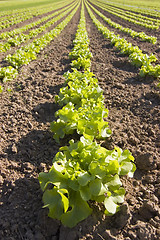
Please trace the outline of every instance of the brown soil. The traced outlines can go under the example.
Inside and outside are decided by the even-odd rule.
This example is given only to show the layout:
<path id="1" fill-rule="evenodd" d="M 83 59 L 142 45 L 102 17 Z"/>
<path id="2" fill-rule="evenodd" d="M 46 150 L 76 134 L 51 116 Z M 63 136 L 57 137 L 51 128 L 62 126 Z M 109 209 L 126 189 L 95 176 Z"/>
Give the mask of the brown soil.
<path id="1" fill-rule="evenodd" d="M 111 240 L 121 239 L 130 240 L 158 240 L 160 236 L 160 215 L 159 202 L 160 192 L 159 188 L 160 178 L 159 174 L 160 164 L 160 96 L 157 81 L 150 77 L 140 78 L 137 69 L 129 63 L 128 57 L 122 56 L 113 48 L 109 41 L 99 33 L 86 12 L 87 29 L 90 40 L 90 49 L 93 54 L 92 65 L 92 70 L 99 81 L 100 86 L 104 89 L 105 103 L 109 110 L 109 123 L 113 133 L 111 139 L 103 144 L 108 148 L 118 146 L 124 149 L 129 149 L 134 155 L 137 168 L 133 180 L 123 176 L 122 182 L 126 190 L 125 201 L 120 210 L 115 216 L 109 217 L 104 216 L 98 205 L 93 205 L 94 210 L 92 215 L 72 229 L 64 227 L 59 221 L 51 219 L 47 216 L 48 210 L 42 208 L 42 193 L 37 179 L 39 172 L 49 170 L 54 156 L 60 147 L 53 139 L 49 128 L 50 122 L 54 120 L 54 114 L 58 107 L 53 98 L 58 92 L 64 81 L 63 73 L 70 69 L 68 55 L 73 46 L 72 42 L 75 36 L 80 13 L 79 10 L 72 20 L 58 37 L 44 50 L 40 53 L 37 60 L 26 66 L 22 67 L 20 74 L 17 79 L 4 85 L 5 90 L 0 96 L 1 107 L 0 112 L 1 127 L 0 132 L 1 137 L 0 146 L 0 181 L 1 189 L 0 212 L 0 239 L 5 240 L 74 240 L 78 239 Z M 11 87 L 12 91 L 8 93 L 7 89 Z"/>

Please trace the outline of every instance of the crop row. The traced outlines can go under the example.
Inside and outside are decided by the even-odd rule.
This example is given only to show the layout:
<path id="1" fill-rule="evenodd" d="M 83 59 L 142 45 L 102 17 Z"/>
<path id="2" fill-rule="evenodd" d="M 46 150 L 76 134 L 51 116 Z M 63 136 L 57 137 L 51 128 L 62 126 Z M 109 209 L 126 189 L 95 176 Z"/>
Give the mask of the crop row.
<path id="1" fill-rule="evenodd" d="M 141 21 L 148 21 L 148 23 L 154 23 L 155 25 L 159 25 L 160 23 L 160 19 L 155 18 L 151 17 L 153 18 L 150 17 L 135 13 L 131 11 L 124 10 L 120 8 L 114 7 L 114 5 L 109 5 L 111 4 L 106 3 L 107 7 L 111 7 L 111 9 L 118 11 L 123 14 L 126 14 L 126 16 L 132 17 Z M 102 3 L 101 0 L 100 2 Z"/>
<path id="2" fill-rule="evenodd" d="M 60 8 L 65 7 L 66 3 L 64 3 L 59 6 L 56 5 L 52 10 L 57 11 L 53 13 L 50 13 L 49 11 L 49 15 L 45 16 L 41 18 L 36 21 L 29 24 L 27 24 L 19 28 L 16 28 L 10 31 L 6 31 L 1 33 L 0 35 L 0 39 L 7 39 L 21 33 L 30 29 L 36 26 L 42 22 L 46 21 L 50 18 L 54 17 L 57 13 L 58 16 L 57 10 L 58 12 L 58 8 Z M 46 9 L 44 13 L 48 13 L 48 8 L 47 10 Z"/>
<path id="3" fill-rule="evenodd" d="M 3 38 L 9 36 L 14 35 L 12 34 L 20 33 L 22 34 L 18 35 L 17 35 L 11 38 L 12 37 L 9 37 L 7 42 L 0 44 L 0 52 L 5 52 L 11 48 L 13 46 L 18 46 L 27 41 L 30 39 L 34 38 L 39 34 L 45 31 L 46 30 L 59 20 L 59 16 L 56 17 L 54 16 L 61 14 L 61 18 L 67 13 L 68 13 L 68 9 L 70 10 L 73 5 L 69 6 L 55 12 L 52 14 L 41 19 L 36 22 L 30 24 L 18 29 L 18 28 L 8 33 L 6 32 L 1 34 L 0 37 L 2 36 Z M 54 18 L 50 20 L 44 24 L 37 28 L 29 31 L 28 35 L 20 32 L 26 31 L 27 29 L 37 25 L 44 21 L 45 21 L 50 18 L 52 18 Z M 64 14 L 62 14 L 60 13 L 64 12 Z M 75 4 L 74 5 L 75 7 Z"/>
<path id="4" fill-rule="evenodd" d="M 153 36 L 149 36 L 147 35 L 143 32 L 137 32 L 129 28 L 126 28 L 121 25 L 114 22 L 109 18 L 106 17 L 100 12 L 90 4 L 88 2 L 88 4 L 94 11 L 95 12 L 106 21 L 109 25 L 126 33 L 130 35 L 131 37 L 136 38 L 138 37 L 139 38 L 143 40 L 143 41 L 147 41 L 152 43 L 155 44 L 156 44 L 157 40 L 157 38 Z"/>
<path id="5" fill-rule="evenodd" d="M 129 56 L 129 59 L 132 64 L 138 67 L 142 67 L 140 69 L 140 75 L 143 76 L 148 75 L 146 74 L 156 77 L 160 77 L 160 65 L 153 66 L 152 63 L 157 61 L 157 59 L 155 55 L 153 54 L 149 56 L 148 54 L 144 54 L 138 47 L 139 46 L 134 46 L 130 43 L 125 40 L 124 38 L 120 38 L 119 35 L 115 35 L 114 32 L 108 30 L 108 28 L 106 27 L 97 20 L 95 16 L 91 10 L 88 5 L 86 5 L 88 12 L 92 20 L 98 29 L 106 38 L 110 40 L 113 45 L 123 54 L 125 54 Z"/>
<path id="6" fill-rule="evenodd" d="M 3 20 L 8 19 L 8 20 L 21 15 L 21 16 L 28 14 L 33 14 L 33 16 L 38 16 L 39 14 L 48 13 L 46 12 L 51 12 L 53 8 L 54 11 L 54 8 L 58 8 L 62 5 L 67 5 L 74 1 L 75 0 L 70 0 L 66 2 L 67 1 L 63 1 L 55 0 L 53 4 L 47 4 L 42 6 L 38 6 L 30 8 L 31 7 L 27 8 L 17 9 L 6 11 L 0 12 L 0 21 Z"/>
<path id="7" fill-rule="evenodd" d="M 26 12 L 22 12 L 14 17 L 8 16 L 7 16 L 5 20 L 0 21 L 0 30 L 3 29 L 5 29 L 11 26 L 25 21 L 32 18 L 40 15 L 54 10 L 55 9 L 55 5 L 54 5 L 49 7 L 40 9 L 36 9 Z M 61 4 L 56 4 L 59 5 Z"/>
<path id="8" fill-rule="evenodd" d="M 119 3 L 119 4 L 112 1 L 112 4 L 111 2 L 109 3 L 110 2 L 107 3 L 109 6 L 113 6 L 117 8 L 117 9 L 128 10 L 130 12 L 132 12 L 142 14 L 144 14 L 140 16 L 148 15 L 146 16 L 152 16 L 152 17 L 156 22 L 156 18 L 159 17 L 160 17 L 160 15 L 159 11 L 155 11 L 155 6 L 153 10 L 152 8 L 151 10 L 150 5 L 147 9 L 146 5 L 143 7 L 137 7 L 135 3 L 135 6 L 133 2 L 132 5 L 133 6 L 130 6 L 122 4 Z M 106 4 L 106 2 L 106 1 L 101 0 L 96 2 L 101 2 L 102 4 L 102 2 Z"/>
<path id="9" fill-rule="evenodd" d="M 5 29 L 11 26 L 25 21 L 41 14 L 45 13 L 46 11 L 47 10 L 42 9 L 40 10 L 36 10 L 29 12 L 24 12 L 23 14 L 23 12 L 13 17 L 9 16 L 11 15 L 5 17 L 7 18 L 3 20 L 2 18 L 2 21 L 0 21 L 1 27 L 0 25 L 0 30 L 3 29 Z M 49 8 L 48 7 L 47 11 L 48 13 Z"/>
<path id="10" fill-rule="evenodd" d="M 158 29 L 159 27 L 160 26 L 156 24 L 156 22 L 153 23 L 153 21 L 146 20 L 142 20 L 141 17 L 135 16 L 133 16 L 124 12 L 123 10 L 117 9 L 110 6 L 103 6 L 100 4 L 96 2 L 94 2 L 95 5 L 108 12 L 116 16 L 121 18 L 122 19 L 133 23 L 137 25 L 138 25 L 151 29 Z"/>
<path id="11" fill-rule="evenodd" d="M 90 200 L 103 203 L 105 207 L 105 214 L 110 215 L 115 214 L 120 208 L 119 204 L 123 203 L 125 191 L 120 180 L 120 176 L 127 174 L 132 177 L 135 170 L 135 166 L 133 162 L 134 158 L 128 150 L 123 151 L 119 148 L 108 150 L 97 143 L 97 139 L 109 136 L 111 132 L 108 128 L 108 124 L 102 119 L 107 116 L 108 111 L 104 106 L 104 102 L 102 90 L 98 85 L 98 80 L 93 77 L 93 73 L 89 71 L 88 60 L 90 63 L 91 54 L 88 54 L 89 44 L 85 23 L 84 6 L 82 1 L 81 16 L 74 42 L 74 46 L 73 50 L 69 55 L 72 60 L 71 65 L 75 67 L 69 72 L 65 73 L 66 82 L 64 87 L 60 91 L 59 96 L 56 97 L 56 101 L 64 107 L 56 112 L 56 116 L 60 118 L 51 124 L 51 129 L 54 133 L 55 140 L 62 138 L 67 134 L 71 134 L 75 138 L 81 138 L 77 141 L 71 139 L 68 146 L 61 147 L 59 152 L 55 156 L 53 160 L 53 165 L 48 173 L 44 172 L 39 174 L 39 180 L 41 187 L 44 192 L 43 197 L 44 206 L 49 208 L 49 217 L 59 219 L 66 226 L 73 227 L 78 223 L 89 216 L 93 212 L 89 205 Z M 83 59 L 85 64 L 78 65 L 79 72 L 74 61 L 79 62 L 79 59 Z M 84 45 L 87 52 L 87 55 L 83 50 Z M 76 137 L 75 132 L 79 135 Z"/>
<path id="12" fill-rule="evenodd" d="M 57 5 L 62 3 L 66 1 L 61 2 L 63 1 L 59 2 L 59 1 L 56 2 L 55 0 L 53 4 L 49 3 L 51 4 L 47 4 L 44 6 L 45 5 L 41 6 L 38 6 L 30 8 L 25 8 L 10 10 L 6 11 L 5 9 L 5 11 L 1 11 L 0 14 L 0 19 L 4 19 L 10 17 L 8 16 L 13 17 L 17 15 L 34 11 L 38 10 L 37 11 L 45 9 L 48 9 L 54 5 Z"/>
<path id="13" fill-rule="evenodd" d="M 7 55 L 6 59 L 11 65 L 11 66 L 0 68 L 0 79 L 4 82 L 5 82 L 14 78 L 18 75 L 18 68 L 25 64 L 29 64 L 31 61 L 36 59 L 37 58 L 37 54 L 45 47 L 57 36 L 58 36 L 73 16 L 77 10 L 78 6 L 60 23 L 60 24 L 53 29 L 42 36 L 34 40 L 30 43 L 28 45 L 24 46 L 19 49 L 12 55 Z M 67 12 L 63 13 L 55 18 L 57 22 L 60 19 L 65 15 L 70 12 L 70 8 Z"/>

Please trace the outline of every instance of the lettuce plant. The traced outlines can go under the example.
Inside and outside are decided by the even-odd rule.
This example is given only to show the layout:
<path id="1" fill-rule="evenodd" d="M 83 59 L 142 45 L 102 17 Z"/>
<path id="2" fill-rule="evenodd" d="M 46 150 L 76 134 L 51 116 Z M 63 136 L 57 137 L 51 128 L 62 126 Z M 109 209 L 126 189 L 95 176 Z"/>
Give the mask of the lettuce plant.
<path id="1" fill-rule="evenodd" d="M 104 204 L 106 215 L 113 215 L 119 210 L 119 206 L 124 200 L 125 191 L 119 176 L 126 175 L 132 177 L 135 170 L 134 159 L 130 152 L 128 150 L 122 151 L 119 147 L 112 150 L 108 150 L 100 146 L 100 145 L 93 141 L 93 138 L 81 137 L 79 142 L 74 142 L 74 140 L 69 141 L 69 146 L 61 147 L 60 150 L 53 159 L 53 165 L 48 173 L 39 173 L 39 180 L 41 187 L 44 192 L 43 196 L 44 206 L 49 208 L 49 216 L 61 220 L 64 225 L 69 227 L 73 227 L 92 213 L 92 210 L 89 205 L 89 200 L 100 202 Z"/>
<path id="2" fill-rule="evenodd" d="M 110 5 L 108 6 L 104 5 L 106 6 L 104 7 L 100 5 L 103 3 L 99 4 L 97 2 L 93 4 L 95 4 L 102 9 L 103 9 L 108 12 L 125 20 L 141 26 L 143 26 L 150 29 L 157 29 L 159 28 L 159 24 L 157 24 L 157 19 L 155 23 L 155 19 L 151 18 L 147 18 L 149 17 L 143 15 L 143 16 L 138 14 L 138 15 L 132 12 L 132 9 L 130 12 L 124 11 L 121 9 L 116 7 L 116 8 Z M 89 5 L 93 8 L 90 4 Z M 143 13 L 144 15 L 144 12 Z"/>
<path id="3" fill-rule="evenodd" d="M 85 20 L 84 9 L 84 5 L 82 5 L 81 17 L 80 20 L 76 34 L 75 40 L 73 41 L 74 47 L 72 51 L 70 52 L 69 56 L 72 61 L 71 66 L 77 69 L 80 69 L 89 70 L 91 66 L 91 61 L 92 53 L 90 52 L 89 45 L 89 40 L 86 29 L 85 24 L 86 26 Z"/>
<path id="4" fill-rule="evenodd" d="M 104 100 L 103 94 L 103 90 L 99 87 L 97 79 L 92 77 L 92 76 L 91 72 L 87 72 L 87 71 L 83 73 L 78 71 L 74 69 L 72 73 L 69 73 L 64 75 L 66 78 L 67 86 L 61 88 L 58 96 L 55 97 L 56 102 L 58 102 L 60 106 L 63 106 L 68 103 L 71 102 L 75 105 L 76 108 L 83 106 L 85 98 L 88 102 L 94 100 L 94 103 L 102 101 L 104 105 L 103 99 Z M 70 81 L 68 81 L 68 80 L 68 75 L 70 79 Z"/>
<path id="5" fill-rule="evenodd" d="M 65 135 L 72 134 L 76 131 L 79 135 L 83 135 L 86 134 L 91 136 L 95 136 L 95 138 L 99 138 L 102 139 L 110 136 L 111 135 L 111 131 L 109 128 L 108 122 L 104 121 L 103 118 L 108 116 L 108 110 L 103 107 L 101 103 L 101 102 L 96 104 L 92 104 L 92 101 L 86 101 L 86 102 L 83 106 L 76 109 L 74 105 L 70 102 L 65 106 L 61 109 L 56 112 L 56 117 L 59 117 L 58 120 L 51 123 L 51 131 L 54 132 L 54 139 L 58 142 L 59 142 L 59 138 L 64 138 Z"/>
<path id="6" fill-rule="evenodd" d="M 3 88 L 0 84 L 0 93 L 2 93 L 3 92 Z"/>
<path id="7" fill-rule="evenodd" d="M 18 75 L 18 71 L 14 68 L 10 66 L 6 67 L 0 68 L 0 79 L 4 82 L 10 81 L 11 80 L 17 76 Z"/>

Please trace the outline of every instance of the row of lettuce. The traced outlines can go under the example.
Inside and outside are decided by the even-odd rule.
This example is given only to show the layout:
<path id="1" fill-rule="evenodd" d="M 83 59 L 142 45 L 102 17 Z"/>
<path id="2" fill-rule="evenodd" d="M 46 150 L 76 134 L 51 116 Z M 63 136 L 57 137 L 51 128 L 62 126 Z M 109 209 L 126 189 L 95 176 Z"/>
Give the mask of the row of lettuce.
<path id="1" fill-rule="evenodd" d="M 160 77 L 160 64 L 154 65 L 151 63 L 155 63 L 157 60 L 156 56 L 153 54 L 150 55 L 143 53 L 141 49 L 137 46 L 133 46 L 132 43 L 128 42 L 126 39 L 122 38 L 118 35 L 114 34 L 114 32 L 109 30 L 107 27 L 106 27 L 98 20 L 93 12 L 87 3 L 86 2 L 86 6 L 89 14 L 93 22 L 101 33 L 108 39 L 109 39 L 114 46 L 123 54 L 128 55 L 129 57 L 130 62 L 137 67 L 140 67 L 140 73 L 139 73 L 141 77 L 148 75 L 158 78 Z"/>
<path id="2" fill-rule="evenodd" d="M 49 10 L 53 8 L 51 7 L 52 8 L 42 9 L 35 9 L 31 11 L 25 11 L 18 13 L 20 14 L 13 15 L 9 15 L 5 16 L 0 19 L 0 30 L 3 29 L 5 29 L 17 24 L 24 22 L 27 20 L 32 19 L 34 17 L 38 16 L 42 14 L 44 14 L 49 11 Z"/>
<path id="3" fill-rule="evenodd" d="M 67 7 L 64 7 L 66 3 L 60 4 L 63 8 L 49 16 L 54 17 L 38 28 L 32 30 L 27 34 L 23 34 L 22 32 L 27 30 L 31 27 L 35 26 L 41 22 L 47 20 L 48 16 L 44 17 L 44 18 L 20 28 L 0 34 L 0 39 L 5 39 L 9 37 L 7 42 L 0 44 L 1 51 L 6 51 L 12 46 L 18 46 L 25 43 L 33 38 L 36 38 L 31 42 L 27 45 L 20 47 L 14 54 L 10 54 L 6 56 L 5 61 L 7 61 L 9 66 L 0 68 L 0 79 L 5 82 L 14 78 L 18 75 L 18 70 L 22 65 L 27 64 L 36 59 L 37 54 L 57 35 L 58 35 L 63 28 L 63 24 L 58 26 L 41 37 L 37 38 L 36 39 L 37 35 L 42 33 L 49 28 L 55 23 L 64 17 L 76 6 L 76 2 Z M 91 17 L 93 21 L 96 25 L 100 32 L 102 32 L 104 36 L 111 40 L 111 43 L 116 46 L 117 49 L 121 51 L 122 54 L 127 54 L 132 64 L 140 68 L 140 74 L 143 78 L 146 75 L 150 75 L 156 77 L 160 77 L 160 65 L 153 65 L 152 63 L 156 62 L 157 60 L 156 56 L 153 54 L 149 56 L 148 54 L 144 54 L 137 46 L 133 46 L 131 43 L 110 31 L 105 27 L 98 21 L 93 13 L 94 12 L 104 19 L 108 24 L 125 32 L 130 34 L 133 37 L 139 37 L 144 40 L 152 42 L 154 45 L 156 42 L 156 38 L 151 36 L 147 36 L 144 32 L 138 33 L 130 29 L 122 27 L 121 25 L 115 23 L 106 17 L 88 2 L 88 10 Z M 0 90 L 2 93 L 3 88 L 1 85 Z M 85 51 L 85 48 L 80 50 L 81 51 Z"/>
<path id="4" fill-rule="evenodd" d="M 13 18 L 20 15 L 26 14 L 30 12 L 37 13 L 37 11 L 43 11 L 45 9 L 49 9 L 49 8 L 51 9 L 53 5 L 61 4 L 62 2 L 61 0 L 59 3 L 59 0 L 55 0 L 54 3 L 55 4 L 48 3 L 50 4 L 40 5 L 35 6 L 37 7 L 32 7 L 32 6 L 25 8 L 27 7 L 23 8 L 17 8 L 15 9 L 13 8 L 9 10 L 0 11 L 0 16 L 2 20 L 5 19 L 9 18 L 9 16 Z M 62 1 L 64 2 L 66 0 Z"/>
<path id="5" fill-rule="evenodd" d="M 92 53 L 91 55 L 89 48 L 89 41 L 86 29 L 84 10 L 84 5 L 82 1 L 80 20 L 74 43 L 73 49 L 69 55 L 71 61 L 72 71 L 64 73 L 65 79 L 64 87 L 61 88 L 58 96 L 56 96 L 56 101 L 62 108 L 55 113 L 57 120 L 51 123 L 51 129 L 54 133 L 54 137 L 57 142 L 67 135 L 70 140 L 67 145 L 60 148 L 53 160 L 53 164 L 49 172 L 41 172 L 39 175 L 39 180 L 41 187 L 44 192 L 43 197 L 44 206 L 49 208 L 49 216 L 60 220 L 66 226 L 73 227 L 81 221 L 88 217 L 92 213 L 92 209 L 89 203 L 95 201 L 104 205 L 105 209 L 105 214 L 109 215 L 113 215 L 120 209 L 120 205 L 124 200 L 125 191 L 119 176 L 128 174 L 131 178 L 135 170 L 134 159 L 128 150 L 123 151 L 117 147 L 111 151 L 101 146 L 100 142 L 110 136 L 111 134 L 108 124 L 104 119 L 108 116 L 108 111 L 104 105 L 103 90 L 98 86 L 98 81 L 90 70 Z"/>
<path id="6" fill-rule="evenodd" d="M 39 17 L 43 14 L 45 14 L 54 10 L 56 6 L 57 7 L 60 6 L 64 4 L 66 5 L 66 3 L 64 2 L 58 2 L 56 3 L 48 5 L 50 6 L 42 7 L 30 8 L 16 11 L 13 13 L 14 11 L 6 11 L 3 13 L 7 15 L 1 17 L 0 20 L 0 30 L 4 29 L 5 30 L 10 27 L 20 23 L 25 23 L 26 20 L 33 20 L 34 22 L 34 17 Z M 70 0 L 67 4 L 68 4 L 72 1 Z"/>
<path id="7" fill-rule="evenodd" d="M 35 38 L 40 34 L 46 31 L 51 27 L 58 21 L 64 17 L 70 11 L 75 7 L 75 4 L 72 5 L 61 10 L 57 11 L 51 15 L 55 18 L 52 18 L 52 19 L 48 21 L 44 24 L 37 28 L 30 31 L 29 32 L 28 34 L 21 33 L 20 35 L 16 35 L 15 37 L 11 38 L 9 38 L 7 42 L 4 45 L 4 51 L 7 50 L 13 46 L 17 46 L 21 45 L 21 44 L 26 42 L 33 38 Z M 17 66 L 15 66 L 12 60 L 9 60 L 11 57 L 11 55 L 8 55 L 6 58 L 6 59 L 12 66 L 17 67 L 18 66 L 19 68 L 19 62 Z M 15 54 L 13 54 L 12 57 L 12 59 L 14 58 Z M 48 16 L 47 17 L 48 19 Z"/>
<path id="8" fill-rule="evenodd" d="M 36 59 L 39 52 L 45 48 L 55 37 L 57 37 L 68 23 L 73 16 L 77 10 L 80 3 L 77 4 L 77 1 L 72 8 L 67 9 L 66 11 L 57 16 L 54 20 L 56 21 L 60 20 L 64 17 L 66 18 L 59 24 L 54 28 L 40 37 L 34 40 L 27 45 L 24 46 L 20 48 L 13 54 L 9 54 L 6 58 L 7 62 L 10 64 L 9 66 L 0 68 L 0 79 L 4 82 L 11 80 L 17 76 L 18 75 L 18 71 L 20 67 L 26 64 L 29 64 L 31 61 Z M 1 86 L 1 91 L 3 90 Z"/>
<path id="9" fill-rule="evenodd" d="M 55 16 L 60 14 L 71 7 L 72 6 L 67 7 L 66 8 L 64 4 L 60 6 L 63 9 L 57 10 L 57 7 L 55 7 L 55 12 L 39 19 L 36 21 L 31 23 L 15 29 L 10 31 L 2 32 L 0 35 L 0 39 L 7 40 L 7 41 L 0 42 L 0 52 L 4 52 L 8 51 L 11 47 L 18 46 L 24 43 L 30 39 L 34 38 L 39 34 L 43 32 L 53 25 L 58 19 L 59 21 L 59 16 L 55 17 Z M 29 31 L 28 34 L 24 33 L 22 33 L 27 31 Z M 37 27 L 35 27 L 39 25 L 41 26 Z M 43 23 L 42 24 L 42 25 L 39 24 Z M 30 31 L 28 30 L 31 29 Z"/>
<path id="10" fill-rule="evenodd" d="M 113 6 L 118 9 L 131 12 L 131 13 L 133 12 L 139 16 L 146 17 L 150 16 L 152 17 L 154 21 L 158 18 L 160 18 L 160 12 L 155 10 L 156 8 L 156 7 L 155 5 L 152 9 L 150 4 L 147 6 L 148 1 L 146 2 L 144 6 L 138 7 L 136 2 L 135 4 L 134 1 L 131 5 L 120 3 L 115 2 L 111 1 L 109 2 L 108 0 L 107 2 L 104 0 L 99 0 L 98 2 L 105 4 L 109 5 L 107 6 L 112 6 L 113 8 Z"/>
<path id="11" fill-rule="evenodd" d="M 156 44 L 157 42 L 157 38 L 153 36 L 149 36 L 143 32 L 137 32 L 133 30 L 130 28 L 123 27 L 123 26 L 114 22 L 109 18 L 106 17 L 99 11 L 90 4 L 88 2 L 88 4 L 94 11 L 95 12 L 107 22 L 110 26 L 120 30 L 123 32 L 127 33 L 128 34 L 132 37 L 135 38 L 139 38 L 143 41 L 151 42 L 152 44 Z"/>
<path id="12" fill-rule="evenodd" d="M 39 19 L 39 20 L 15 29 L 14 30 L 2 32 L 0 35 L 0 39 L 5 40 L 7 39 L 7 41 L 0 42 L 0 52 L 4 52 L 8 51 L 11 47 L 16 46 L 18 46 L 24 43 L 30 39 L 34 38 L 39 34 L 43 32 L 50 27 L 56 22 L 59 17 L 52 19 L 52 18 L 66 10 L 66 9 L 70 7 L 65 7 L 66 3 L 60 4 L 61 8 L 64 7 L 66 8 L 60 9 L 60 10 Z M 143 32 L 136 32 L 129 28 L 126 28 L 112 21 L 110 20 L 112 19 L 107 18 L 100 12 L 91 5 L 89 6 L 101 17 L 111 26 L 124 32 L 132 36 L 133 38 L 138 37 L 144 41 L 146 41 L 150 42 L 154 44 L 157 42 L 157 38 L 153 36 L 149 36 L 147 35 Z M 28 34 L 22 33 L 29 30 L 30 29 L 31 29 Z M 55 6 L 54 10 L 57 10 L 57 6 Z M 38 27 L 35 26 L 37 26 L 42 23 L 44 23 Z M 51 19 L 48 21 L 46 20 Z M 35 27 L 34 28 L 34 29 L 31 28 Z"/>
<path id="13" fill-rule="evenodd" d="M 95 3 L 95 5 L 108 12 L 116 16 L 121 18 L 122 19 L 133 23 L 140 26 L 144 26 L 143 27 L 155 30 L 155 29 L 159 29 L 160 21 L 160 19 L 158 19 L 140 15 L 139 14 L 127 11 L 125 11 L 119 8 L 116 8 L 111 5 L 106 4 L 95 1 L 91 1 Z"/>

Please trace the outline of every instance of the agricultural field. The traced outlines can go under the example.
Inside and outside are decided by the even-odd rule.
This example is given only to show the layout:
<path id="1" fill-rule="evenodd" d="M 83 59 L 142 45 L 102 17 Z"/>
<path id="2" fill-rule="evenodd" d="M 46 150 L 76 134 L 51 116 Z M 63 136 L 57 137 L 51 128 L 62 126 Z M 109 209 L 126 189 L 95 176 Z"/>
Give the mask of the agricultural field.
<path id="1" fill-rule="evenodd" d="M 132 240 L 160 240 L 160 114 L 160 5 L 158 0 L 116 0 L 112 1 L 102 0 L 40 0 L 28 1 L 0 1 L 0 158 L 0 239 L 5 240 Z"/>

